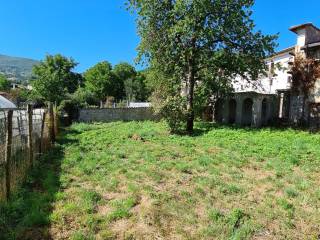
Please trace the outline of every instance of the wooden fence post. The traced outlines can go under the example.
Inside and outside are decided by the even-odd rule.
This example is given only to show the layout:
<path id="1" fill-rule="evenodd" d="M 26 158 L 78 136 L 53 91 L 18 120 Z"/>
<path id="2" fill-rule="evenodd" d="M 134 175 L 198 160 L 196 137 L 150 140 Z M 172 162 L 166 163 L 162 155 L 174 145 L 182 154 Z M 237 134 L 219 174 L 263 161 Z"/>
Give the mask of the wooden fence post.
<path id="1" fill-rule="evenodd" d="M 55 141 L 55 128 L 54 117 L 53 104 L 51 103 L 50 102 L 48 108 L 49 114 L 49 131 L 50 139 L 51 143 L 54 143 Z"/>
<path id="2" fill-rule="evenodd" d="M 29 162 L 31 167 L 33 167 L 33 144 L 32 140 L 33 124 L 33 114 L 32 105 L 28 104 L 27 106 L 28 124 L 28 140 L 29 158 Z"/>
<path id="3" fill-rule="evenodd" d="M 7 114 L 7 118 L 6 135 L 6 142 L 5 161 L 6 179 L 6 197 L 7 201 L 10 197 L 11 187 L 11 160 L 12 142 L 12 122 L 13 110 L 9 110 Z"/>
<path id="4" fill-rule="evenodd" d="M 43 141 L 44 129 L 46 122 L 45 124 L 46 114 L 46 109 L 42 114 L 41 128 L 40 139 L 40 144 L 39 149 L 40 147 L 39 151 L 41 155 L 42 154 L 44 150 L 43 144 L 44 145 Z"/>

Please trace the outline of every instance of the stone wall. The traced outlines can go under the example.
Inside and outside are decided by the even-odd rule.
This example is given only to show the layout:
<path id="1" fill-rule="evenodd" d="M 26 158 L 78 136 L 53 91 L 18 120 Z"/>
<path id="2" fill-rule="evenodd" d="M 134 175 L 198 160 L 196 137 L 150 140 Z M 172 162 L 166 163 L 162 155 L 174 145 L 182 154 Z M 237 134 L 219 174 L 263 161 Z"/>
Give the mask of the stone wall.
<path id="1" fill-rule="evenodd" d="M 81 109 L 79 113 L 79 119 L 78 117 L 79 122 L 103 122 L 124 121 L 138 121 L 151 120 L 155 120 L 158 118 L 154 114 L 151 108 L 106 108 L 102 109 Z"/>
<path id="2" fill-rule="evenodd" d="M 294 125 L 298 125 L 301 119 L 302 119 L 303 109 L 303 102 L 304 104 L 303 96 L 296 95 L 292 95 L 290 98 L 290 116 L 289 121 L 290 119 L 290 124 Z M 305 104 L 304 114 L 304 118 L 303 116 L 304 121 L 307 121 L 308 119 L 308 109 L 306 105 Z"/>
<path id="3" fill-rule="evenodd" d="M 224 99 L 220 99 L 215 107 L 215 122 L 221 122 L 225 124 L 235 124 L 239 126 L 246 126 L 259 127 L 268 125 L 274 121 L 277 117 L 278 110 L 277 106 L 276 95 L 270 94 L 261 94 L 253 92 L 240 92 L 230 96 Z"/>
<path id="4" fill-rule="evenodd" d="M 320 103 L 311 103 L 309 106 L 310 113 L 309 122 L 310 131 L 313 132 L 319 132 L 320 130 Z"/>

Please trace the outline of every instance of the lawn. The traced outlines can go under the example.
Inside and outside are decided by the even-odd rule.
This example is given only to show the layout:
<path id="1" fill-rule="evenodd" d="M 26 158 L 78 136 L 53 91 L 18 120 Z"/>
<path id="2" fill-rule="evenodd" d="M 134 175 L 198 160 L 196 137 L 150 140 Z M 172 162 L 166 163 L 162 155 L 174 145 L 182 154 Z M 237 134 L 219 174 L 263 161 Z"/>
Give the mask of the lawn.
<path id="1" fill-rule="evenodd" d="M 116 123 L 101 124 L 75 124 L 62 135 L 55 149 L 42 158 L 38 168 L 32 172 L 24 187 L 18 192 L 10 204 L 0 206 L 0 239 L 139 239 L 318 239 L 320 232 L 320 135 L 312 135 L 306 132 L 289 129 L 240 129 L 197 123 L 194 136 L 170 135 L 165 123 L 142 122 Z"/>

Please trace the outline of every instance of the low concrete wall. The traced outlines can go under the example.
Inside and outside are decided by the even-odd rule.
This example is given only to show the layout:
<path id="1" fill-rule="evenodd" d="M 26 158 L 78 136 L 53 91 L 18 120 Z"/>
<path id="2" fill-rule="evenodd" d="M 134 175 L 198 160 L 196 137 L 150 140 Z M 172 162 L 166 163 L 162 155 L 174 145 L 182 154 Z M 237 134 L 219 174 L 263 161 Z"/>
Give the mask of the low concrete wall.
<path id="1" fill-rule="evenodd" d="M 106 108 L 102 109 L 81 109 L 79 112 L 79 119 L 78 117 L 79 122 L 103 122 L 124 121 L 137 121 L 152 120 L 156 120 L 157 118 L 154 114 L 151 108 Z"/>

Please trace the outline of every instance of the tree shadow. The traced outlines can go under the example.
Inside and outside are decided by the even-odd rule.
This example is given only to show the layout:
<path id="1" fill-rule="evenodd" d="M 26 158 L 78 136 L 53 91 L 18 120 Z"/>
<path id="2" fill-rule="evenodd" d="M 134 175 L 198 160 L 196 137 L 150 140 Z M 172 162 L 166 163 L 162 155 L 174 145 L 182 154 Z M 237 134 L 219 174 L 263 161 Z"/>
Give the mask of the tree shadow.
<path id="1" fill-rule="evenodd" d="M 53 239 L 49 232 L 50 224 L 50 216 L 52 212 L 54 203 L 58 197 L 58 193 L 61 189 L 60 175 L 61 173 L 61 164 L 64 157 L 64 144 L 76 144 L 76 140 L 68 138 L 65 133 L 62 133 L 54 147 L 40 157 L 35 167 L 29 171 L 28 175 L 24 183 L 12 196 L 12 197 L 8 203 L 0 205 L 0 240 L 41 240 L 49 240 Z"/>
<path id="2" fill-rule="evenodd" d="M 275 125 L 264 126 L 259 128 L 251 127 L 247 127 L 235 125 L 214 123 L 208 122 L 196 122 L 194 130 L 191 136 L 195 137 L 204 135 L 213 130 L 218 129 L 240 130 L 243 130 L 252 133 L 256 133 L 267 130 L 268 129 L 272 131 L 286 131 L 289 129 L 293 129 L 299 131 L 309 131 L 309 129 L 305 127 L 301 126 L 290 126 L 274 124 Z"/>

